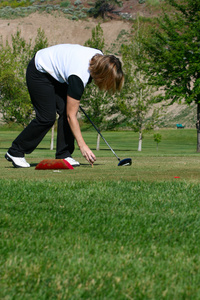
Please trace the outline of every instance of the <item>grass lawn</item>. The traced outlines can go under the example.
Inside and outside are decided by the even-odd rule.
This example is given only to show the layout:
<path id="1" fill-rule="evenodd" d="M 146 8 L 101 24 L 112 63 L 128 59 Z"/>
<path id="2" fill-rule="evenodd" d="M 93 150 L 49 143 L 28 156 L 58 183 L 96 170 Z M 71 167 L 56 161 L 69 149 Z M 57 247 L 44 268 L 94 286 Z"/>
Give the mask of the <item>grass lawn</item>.
<path id="1" fill-rule="evenodd" d="M 0 176 L 1 218 L 0 260 L 1 264 L 0 299 L 200 299 L 200 251 L 200 154 L 196 153 L 196 130 L 183 130 L 159 130 L 162 140 L 157 149 L 153 137 L 153 133 L 147 134 L 144 139 L 142 152 L 137 152 L 138 134 L 130 132 L 108 132 L 102 133 L 121 159 L 131 156 L 133 163 L 131 167 L 117 167 L 118 162 L 102 140 L 100 151 L 94 150 L 98 160 L 92 169 L 82 157 L 77 149 L 73 156 L 81 162 L 81 166 L 72 170 L 63 170 L 56 172 L 52 170 L 36 171 L 34 166 L 45 158 L 54 158 L 54 151 L 49 151 L 50 141 L 49 133 L 36 150 L 26 158 L 32 167 L 28 169 L 16 169 L 3 158 L 17 132 L 0 131 L 0 156 L 1 172 Z M 84 132 L 85 139 L 91 148 L 95 149 L 96 134 L 92 132 Z"/>

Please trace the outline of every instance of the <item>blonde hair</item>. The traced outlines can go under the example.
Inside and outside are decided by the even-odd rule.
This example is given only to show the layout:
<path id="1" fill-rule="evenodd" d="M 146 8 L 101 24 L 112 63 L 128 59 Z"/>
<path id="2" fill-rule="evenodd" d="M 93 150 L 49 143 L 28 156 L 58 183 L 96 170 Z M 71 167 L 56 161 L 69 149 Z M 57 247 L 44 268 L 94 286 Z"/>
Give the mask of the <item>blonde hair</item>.
<path id="1" fill-rule="evenodd" d="M 121 63 L 119 59 L 113 55 L 107 55 L 95 54 L 97 55 L 93 56 L 90 62 L 89 69 L 92 78 L 93 78 L 94 82 L 98 87 L 100 90 L 104 90 L 113 93 L 117 91 L 120 91 L 123 85 L 124 81 L 124 75 L 122 69 Z"/>

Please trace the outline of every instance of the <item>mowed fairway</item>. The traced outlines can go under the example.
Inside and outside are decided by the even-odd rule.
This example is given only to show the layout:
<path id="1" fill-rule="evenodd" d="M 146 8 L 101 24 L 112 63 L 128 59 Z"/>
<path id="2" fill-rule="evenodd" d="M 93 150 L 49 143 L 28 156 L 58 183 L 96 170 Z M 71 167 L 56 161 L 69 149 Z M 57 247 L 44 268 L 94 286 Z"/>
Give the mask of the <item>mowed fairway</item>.
<path id="1" fill-rule="evenodd" d="M 145 135 L 143 142 L 142 152 L 137 152 L 138 140 L 138 134 L 133 132 L 105 132 L 103 135 L 119 157 L 123 159 L 128 157 L 132 158 L 132 166 L 128 167 L 118 167 L 118 161 L 106 144 L 101 139 L 100 151 L 95 150 L 97 137 L 95 132 L 84 132 L 83 135 L 90 148 L 93 150 L 97 158 L 93 169 L 81 155 L 80 150 L 75 150 L 73 157 L 81 162 L 81 167 L 76 168 L 72 171 L 66 170 L 58 172 L 50 170 L 40 171 L 36 171 L 35 167 L 41 160 L 54 158 L 55 154 L 55 150 L 49 150 L 50 144 L 50 134 L 48 134 L 36 150 L 32 154 L 25 156 L 32 167 L 28 169 L 14 169 L 11 163 L 7 162 L 4 158 L 4 156 L 13 139 L 18 135 L 18 132 L 0 131 L 0 155 L 1 171 L 0 178 L 15 179 L 34 179 L 38 180 L 47 179 L 53 179 L 53 181 L 77 181 L 81 180 L 86 181 L 90 180 L 95 181 L 104 180 L 144 180 L 153 181 L 174 180 L 174 177 L 180 177 L 181 180 L 200 181 L 200 154 L 196 152 L 196 129 L 185 129 L 183 130 L 161 130 L 157 132 L 162 135 L 162 140 L 158 147 L 158 152 L 153 138 L 154 132 Z"/>
<path id="2" fill-rule="evenodd" d="M 101 151 L 94 150 L 97 160 L 92 169 L 82 157 L 79 151 L 75 151 L 74 157 L 81 162 L 81 166 L 72 170 L 48 171 L 36 171 L 35 166 L 44 158 L 54 158 L 54 151 L 50 151 L 50 133 L 33 153 L 26 158 L 32 167 L 28 169 L 16 169 L 3 158 L 12 140 L 19 133 L 0 131 L 0 155 L 1 172 L 0 176 L 1 214 L 1 240 L 0 254 L 1 266 L 0 299 L 200 299 L 200 232 L 200 154 L 196 153 L 196 130 L 159 130 L 162 140 L 157 149 L 152 133 L 145 135 L 142 152 L 137 152 L 138 134 L 131 132 L 108 132 L 102 133 L 121 159 L 131 156 L 133 163 L 131 167 L 117 167 L 118 160 L 101 140 Z M 83 133 L 90 148 L 95 149 L 96 134 L 92 131 Z"/>

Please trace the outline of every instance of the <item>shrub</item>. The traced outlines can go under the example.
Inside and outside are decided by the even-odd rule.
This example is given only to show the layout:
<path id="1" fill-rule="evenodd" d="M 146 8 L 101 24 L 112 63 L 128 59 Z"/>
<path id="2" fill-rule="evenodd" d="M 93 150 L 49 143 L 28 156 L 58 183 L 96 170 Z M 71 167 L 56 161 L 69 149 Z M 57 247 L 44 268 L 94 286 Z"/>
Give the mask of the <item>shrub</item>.
<path id="1" fill-rule="evenodd" d="M 68 7 L 70 4 L 71 3 L 67 0 L 68 1 L 61 2 L 60 7 Z"/>

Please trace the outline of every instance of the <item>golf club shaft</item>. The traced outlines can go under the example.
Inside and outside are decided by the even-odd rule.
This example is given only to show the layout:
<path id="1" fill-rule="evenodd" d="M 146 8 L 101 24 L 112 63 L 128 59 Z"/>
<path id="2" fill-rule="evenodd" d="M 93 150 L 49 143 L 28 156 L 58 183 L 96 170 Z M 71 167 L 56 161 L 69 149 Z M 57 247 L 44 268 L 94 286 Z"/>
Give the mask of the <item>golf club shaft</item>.
<path id="1" fill-rule="evenodd" d="M 81 106 L 79 106 L 81 110 L 85 115 L 93 126 L 98 133 L 110 149 L 115 156 L 116 156 L 119 161 L 120 161 L 120 159 L 108 143 L 102 135 L 101 133 L 89 117 L 85 111 Z"/>

